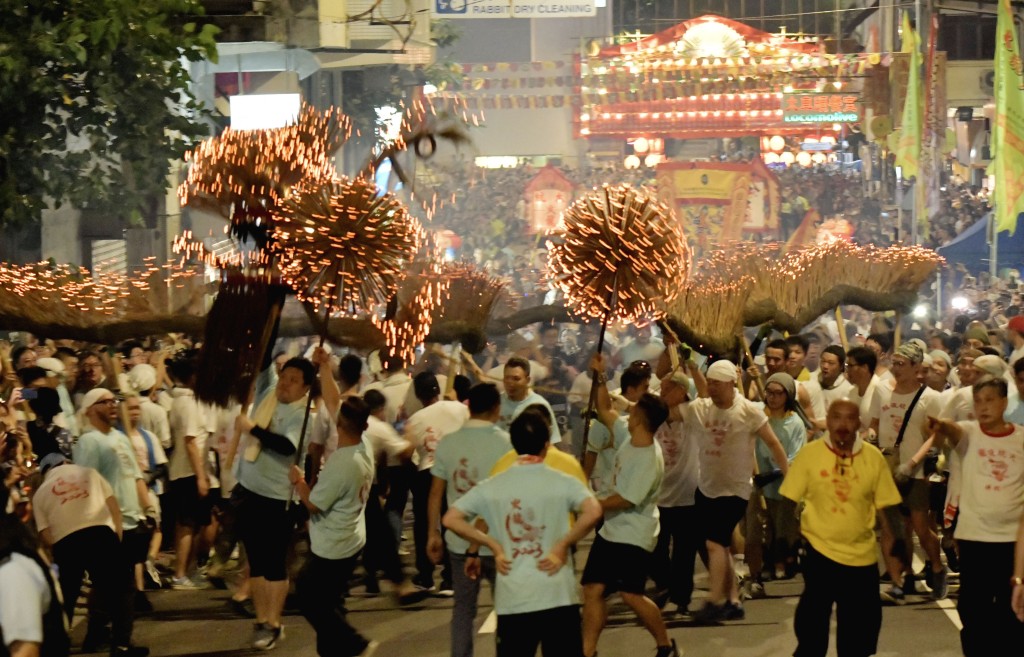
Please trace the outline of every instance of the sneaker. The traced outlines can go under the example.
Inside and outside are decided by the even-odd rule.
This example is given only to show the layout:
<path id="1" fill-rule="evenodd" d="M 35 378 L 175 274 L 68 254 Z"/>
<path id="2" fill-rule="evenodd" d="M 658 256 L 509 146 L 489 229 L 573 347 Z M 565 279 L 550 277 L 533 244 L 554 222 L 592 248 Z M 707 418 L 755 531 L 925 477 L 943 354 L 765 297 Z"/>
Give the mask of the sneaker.
<path id="1" fill-rule="evenodd" d="M 438 597 L 446 598 L 450 598 L 454 597 L 454 591 L 451 584 L 445 584 L 443 583 L 436 592 L 435 595 Z"/>
<path id="2" fill-rule="evenodd" d="M 736 603 L 729 601 L 723 607 L 723 620 L 729 621 L 736 620 L 745 620 L 745 611 L 741 603 Z"/>
<path id="3" fill-rule="evenodd" d="M 150 651 L 148 647 L 131 645 L 126 646 L 117 646 L 111 647 L 110 653 L 110 657 L 148 657 Z"/>
<path id="4" fill-rule="evenodd" d="M 670 639 L 670 645 L 666 646 L 658 646 L 657 648 L 656 657 L 680 657 L 680 652 L 677 647 L 674 639 Z"/>
<path id="5" fill-rule="evenodd" d="M 905 603 L 905 596 L 903 588 L 893 585 L 881 592 L 880 596 L 883 603 L 895 605 L 901 605 Z"/>
<path id="6" fill-rule="evenodd" d="M 226 605 L 237 615 L 244 618 L 256 618 L 256 614 L 253 601 L 249 597 L 243 600 L 239 600 L 234 598 L 229 598 Z"/>
<path id="7" fill-rule="evenodd" d="M 357 657 L 371 657 L 376 651 L 379 648 L 380 644 L 379 642 L 371 639 L 364 649 Z"/>
<path id="8" fill-rule="evenodd" d="M 156 567 L 155 563 L 152 559 L 148 559 L 144 565 L 144 571 L 148 581 L 146 586 L 151 585 L 155 588 L 162 588 L 162 580 L 159 572 Z"/>
<path id="9" fill-rule="evenodd" d="M 929 589 L 934 589 L 934 585 L 932 565 L 930 560 L 926 560 L 922 571 L 914 574 L 915 580 L 922 581 L 928 586 Z"/>
<path id="10" fill-rule="evenodd" d="M 931 596 L 933 600 L 938 600 L 945 599 L 948 594 L 948 569 L 945 567 L 938 573 L 932 572 L 932 592 Z"/>
<path id="11" fill-rule="evenodd" d="M 695 623 L 708 625 L 711 624 L 716 624 L 723 620 L 725 611 L 723 605 L 717 605 L 707 601 L 705 604 L 693 617 Z"/>
<path id="12" fill-rule="evenodd" d="M 741 588 L 741 595 L 748 599 L 763 599 L 767 597 L 763 583 L 757 580 L 746 580 Z"/>
<path id="13" fill-rule="evenodd" d="M 260 650 L 270 650 L 276 647 L 277 643 L 285 636 L 283 625 L 274 628 L 265 623 L 258 623 L 255 627 L 252 644 L 253 647 Z"/>
<path id="14" fill-rule="evenodd" d="M 186 576 L 182 577 L 173 577 L 171 581 L 171 588 L 174 590 L 198 590 L 199 588 L 193 580 Z"/>

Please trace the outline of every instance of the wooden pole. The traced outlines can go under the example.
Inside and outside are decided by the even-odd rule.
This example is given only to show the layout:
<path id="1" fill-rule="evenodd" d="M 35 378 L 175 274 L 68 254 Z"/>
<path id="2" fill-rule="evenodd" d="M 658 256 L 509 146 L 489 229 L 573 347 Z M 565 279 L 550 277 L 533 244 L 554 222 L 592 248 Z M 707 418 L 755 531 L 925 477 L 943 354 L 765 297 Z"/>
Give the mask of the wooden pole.
<path id="1" fill-rule="evenodd" d="M 598 377 L 592 370 L 592 384 L 587 409 L 584 418 L 584 423 L 582 441 L 585 450 L 589 436 L 593 412 L 596 405 L 598 392 Z M 602 321 L 596 353 L 601 355 L 605 339 L 607 326 L 613 311 L 616 298 L 616 283 L 614 280 L 612 288 L 609 294 L 608 310 L 605 315 Z"/>
<path id="2" fill-rule="evenodd" d="M 835 313 L 840 341 L 844 351 L 849 352 L 849 345 L 845 328 L 845 324 L 840 306 L 837 305 L 835 309 Z M 842 367 L 845 367 L 845 364 L 841 364 Z"/>
<path id="3" fill-rule="evenodd" d="M 257 370 L 262 364 L 268 345 L 269 340 L 281 311 L 282 303 L 273 303 L 270 309 L 265 325 L 257 355 L 256 364 Z M 225 470 L 230 471 L 233 465 L 236 454 L 238 450 L 242 432 L 234 428 L 233 433 L 225 459 Z M 258 370 L 253 379 L 246 397 L 242 404 L 240 412 L 244 412 L 252 404 L 259 373 Z"/>
<path id="4" fill-rule="evenodd" d="M 754 379 L 754 383 L 760 397 L 763 401 L 765 398 L 765 384 L 762 378 L 762 374 L 759 368 L 757 368 L 757 375 Z M 749 345 L 744 335 L 741 333 L 739 337 L 746 356 L 750 364 L 756 368 L 753 355 Z M 738 380 L 743 379 L 740 376 Z"/>

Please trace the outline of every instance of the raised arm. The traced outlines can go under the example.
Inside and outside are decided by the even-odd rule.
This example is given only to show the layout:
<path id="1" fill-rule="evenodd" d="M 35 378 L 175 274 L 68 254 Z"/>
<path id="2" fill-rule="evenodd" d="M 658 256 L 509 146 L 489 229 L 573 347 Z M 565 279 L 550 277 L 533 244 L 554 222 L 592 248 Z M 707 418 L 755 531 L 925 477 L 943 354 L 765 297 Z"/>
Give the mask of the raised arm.
<path id="1" fill-rule="evenodd" d="M 938 449 L 943 449 L 946 441 L 956 448 L 963 436 L 963 431 L 957 423 L 950 421 L 928 416 L 926 420 L 926 431 L 933 435 L 933 446 Z"/>
<path id="2" fill-rule="evenodd" d="M 606 364 L 605 356 L 599 353 L 594 355 L 591 361 L 591 372 L 596 390 L 596 409 L 598 420 L 611 431 L 615 422 L 619 418 L 619 413 L 613 409 L 609 393 L 607 389 Z"/>

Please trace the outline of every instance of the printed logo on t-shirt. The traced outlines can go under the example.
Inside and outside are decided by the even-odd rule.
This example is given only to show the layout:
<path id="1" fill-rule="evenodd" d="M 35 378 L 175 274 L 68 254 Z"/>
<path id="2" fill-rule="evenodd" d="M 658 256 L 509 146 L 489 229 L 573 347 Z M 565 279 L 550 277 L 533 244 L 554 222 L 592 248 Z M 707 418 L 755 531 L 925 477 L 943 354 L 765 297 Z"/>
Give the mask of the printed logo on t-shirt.
<path id="1" fill-rule="evenodd" d="M 664 424 L 657 434 L 657 438 L 662 450 L 665 469 L 669 470 L 678 462 L 681 450 L 677 441 L 678 433 L 667 428 Z"/>
<path id="2" fill-rule="evenodd" d="M 833 489 L 831 512 L 835 514 L 847 514 L 844 505 L 849 503 L 854 485 L 859 481 L 859 474 L 855 471 L 851 463 L 838 463 L 831 472 L 824 468 L 820 472 L 820 476 L 824 479 L 828 479 Z"/>
<path id="3" fill-rule="evenodd" d="M 888 417 L 892 427 L 893 434 L 897 436 L 903 423 L 903 419 L 906 413 L 907 403 L 890 403 L 882 406 L 881 414 Z"/>
<path id="4" fill-rule="evenodd" d="M 511 558 L 514 559 L 520 556 L 532 556 L 539 559 L 543 555 L 542 539 L 546 525 L 535 525 L 536 515 L 532 508 L 523 508 L 521 499 L 512 499 L 511 504 L 511 510 L 505 517 L 505 527 L 513 546 Z"/>
<path id="5" fill-rule="evenodd" d="M 1009 461 L 1017 460 L 1017 455 L 1004 449 L 980 448 L 978 452 L 982 466 L 982 476 L 991 481 L 986 481 L 984 490 L 1001 490 L 1011 468 Z"/>
<path id="6" fill-rule="evenodd" d="M 709 446 L 703 450 L 707 456 L 722 457 L 722 448 L 725 443 L 726 437 L 729 432 L 731 424 L 728 420 L 720 420 L 714 419 L 708 421 L 705 427 L 707 434 L 710 438 L 713 446 Z"/>
<path id="7" fill-rule="evenodd" d="M 89 497 L 88 489 L 84 486 L 84 482 L 80 480 L 68 480 L 58 475 L 56 480 L 52 489 L 54 496 L 59 500 L 61 505 L 65 504 L 72 501 Z"/>
<path id="8" fill-rule="evenodd" d="M 435 430 L 431 427 L 427 427 L 424 432 L 423 443 L 423 447 L 425 454 L 428 458 L 432 458 L 437 446 L 439 439 L 436 434 Z"/>
<path id="9" fill-rule="evenodd" d="M 474 466 L 471 470 L 468 463 L 468 458 L 464 457 L 459 460 L 458 465 L 453 473 L 452 478 L 453 483 L 456 493 L 460 496 L 464 495 L 476 485 L 478 480 L 478 470 Z"/>

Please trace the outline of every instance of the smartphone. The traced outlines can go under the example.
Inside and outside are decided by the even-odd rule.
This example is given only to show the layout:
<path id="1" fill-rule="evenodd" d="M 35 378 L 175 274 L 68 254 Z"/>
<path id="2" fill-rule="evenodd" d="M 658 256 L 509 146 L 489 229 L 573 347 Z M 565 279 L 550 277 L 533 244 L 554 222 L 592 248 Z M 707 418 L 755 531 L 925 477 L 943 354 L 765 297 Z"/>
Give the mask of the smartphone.
<path id="1" fill-rule="evenodd" d="M 34 388 L 23 388 L 21 391 L 21 395 L 24 400 L 32 400 L 38 398 L 38 390 Z"/>

